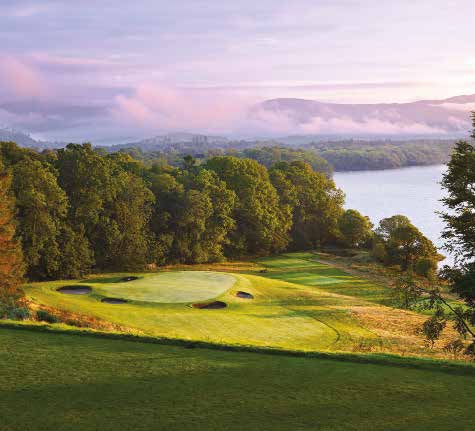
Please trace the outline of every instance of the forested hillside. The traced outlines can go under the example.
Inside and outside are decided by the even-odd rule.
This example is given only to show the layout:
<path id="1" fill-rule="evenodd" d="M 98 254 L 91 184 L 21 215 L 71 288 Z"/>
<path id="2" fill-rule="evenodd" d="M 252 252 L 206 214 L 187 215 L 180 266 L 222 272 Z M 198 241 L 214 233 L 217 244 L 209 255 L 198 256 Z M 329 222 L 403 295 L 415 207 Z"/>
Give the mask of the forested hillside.
<path id="1" fill-rule="evenodd" d="M 420 166 L 447 163 L 454 145 L 454 140 L 428 140 L 396 141 L 384 140 L 378 141 L 346 140 L 344 141 L 327 141 L 313 142 L 297 146 L 291 145 L 285 145 L 277 141 L 231 141 L 224 143 L 202 141 L 196 142 L 181 142 L 169 143 L 163 142 L 153 145 L 143 145 L 139 143 L 128 146 L 121 145 L 112 147 L 102 147 L 103 151 L 109 152 L 118 151 L 129 154 L 147 164 L 160 163 L 178 166 L 185 155 L 190 154 L 201 162 L 217 155 L 231 155 L 237 157 L 251 158 L 268 167 L 280 161 L 303 161 L 310 164 L 315 170 L 330 175 L 334 171 L 348 171 L 390 169 L 411 166 Z"/>

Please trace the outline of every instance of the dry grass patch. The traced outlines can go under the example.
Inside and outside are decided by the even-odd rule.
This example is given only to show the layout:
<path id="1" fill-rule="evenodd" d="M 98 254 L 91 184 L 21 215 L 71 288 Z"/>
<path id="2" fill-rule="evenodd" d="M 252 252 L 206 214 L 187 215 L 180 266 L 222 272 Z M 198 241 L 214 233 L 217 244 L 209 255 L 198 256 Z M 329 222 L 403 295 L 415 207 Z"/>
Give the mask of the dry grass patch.
<path id="1" fill-rule="evenodd" d="M 414 354 L 435 357 L 452 359 L 451 355 L 444 351 L 444 346 L 451 341 L 458 338 L 458 334 L 451 326 L 447 326 L 443 332 L 440 338 L 435 344 L 433 350 L 428 346 L 424 337 L 420 332 L 423 323 L 428 317 L 409 311 L 378 306 L 353 306 L 351 310 L 352 315 L 365 327 L 386 341 L 381 351 L 403 354 Z"/>

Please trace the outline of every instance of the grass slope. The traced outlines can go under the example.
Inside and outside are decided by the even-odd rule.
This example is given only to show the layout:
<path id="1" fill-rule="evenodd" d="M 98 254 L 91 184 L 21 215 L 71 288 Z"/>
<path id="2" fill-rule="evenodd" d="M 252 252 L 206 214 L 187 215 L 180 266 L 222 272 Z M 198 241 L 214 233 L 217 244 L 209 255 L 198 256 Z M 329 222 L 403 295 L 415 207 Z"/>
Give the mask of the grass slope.
<path id="1" fill-rule="evenodd" d="M 122 287 L 116 282 L 121 276 L 81 281 L 93 287 L 93 293 L 87 296 L 65 295 L 56 292 L 55 288 L 65 285 L 64 281 L 32 284 L 26 287 L 27 294 L 34 302 L 76 313 L 84 313 L 150 335 L 225 343 L 307 350 L 352 351 L 369 347 L 389 352 L 420 354 L 433 354 L 424 347 L 422 339 L 413 334 L 423 317 L 382 305 L 389 302 L 388 288 L 347 274 L 338 269 L 316 262 L 316 256 L 310 253 L 293 253 L 258 261 L 269 270 L 261 274 L 257 270 L 231 274 L 193 271 L 165 272 L 152 275 L 142 275 L 140 280 L 124 283 Z M 223 277 L 219 298 L 229 305 L 221 310 L 205 310 L 193 309 L 182 303 L 154 302 L 172 297 L 187 300 L 203 291 L 203 277 Z M 104 296 L 117 296 L 132 299 L 128 304 L 120 305 L 103 304 L 99 301 Z M 239 299 L 233 296 L 238 289 L 254 295 L 254 300 Z M 147 287 L 149 280 L 164 280 L 156 291 Z M 171 282 L 181 278 L 188 280 L 185 289 Z M 211 288 L 205 287 L 206 296 L 210 296 Z M 146 296 L 152 297 L 152 302 L 143 302 Z M 230 277 L 235 283 L 230 290 Z M 164 290 L 162 286 L 169 286 L 169 291 Z"/>
<path id="2" fill-rule="evenodd" d="M 475 395 L 475 374 L 458 375 L 425 369 L 391 367 L 386 365 L 363 364 L 311 358 L 301 358 L 174 347 L 77 336 L 4 329 L 0 328 L 0 379 L 2 386 L 0 393 L 0 429 L 7 431 L 77 431 L 99 429 L 103 431 L 138 430 L 299 430 L 416 430 L 467 430 L 475 428 L 475 414 L 471 405 Z"/>

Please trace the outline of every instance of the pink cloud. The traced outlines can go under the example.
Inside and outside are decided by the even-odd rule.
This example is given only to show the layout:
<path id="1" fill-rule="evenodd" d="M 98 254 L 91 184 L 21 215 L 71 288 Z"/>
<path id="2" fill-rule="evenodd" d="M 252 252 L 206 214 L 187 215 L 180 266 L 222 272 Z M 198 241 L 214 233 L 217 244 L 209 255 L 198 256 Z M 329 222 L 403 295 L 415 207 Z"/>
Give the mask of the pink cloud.
<path id="1" fill-rule="evenodd" d="M 145 84 L 136 88 L 132 96 L 119 95 L 115 99 L 115 106 L 111 111 L 115 122 L 148 133 L 163 131 L 186 131 L 206 133 L 235 134 L 247 136 L 258 136 L 262 135 L 275 136 L 291 134 L 427 134 L 443 134 L 447 132 L 444 128 L 402 116 L 400 112 L 386 108 L 382 110 L 375 108 L 371 113 L 356 119 L 342 113 L 330 112 L 326 117 L 318 114 L 303 121 L 296 119 L 294 111 L 264 109 L 255 104 L 255 100 L 244 97 L 235 92 L 200 89 L 189 90 L 172 87 Z M 455 118 L 447 120 L 455 127 Z M 460 123 L 456 127 L 463 127 Z"/>
<path id="2" fill-rule="evenodd" d="M 121 122 L 125 122 L 130 126 L 134 126 L 152 130 L 169 130 L 176 131 L 188 130 L 212 133 L 228 133 L 236 130 L 243 121 L 248 108 L 252 102 L 244 99 L 235 94 L 225 93 L 190 91 L 174 87 L 160 86 L 149 84 L 144 84 L 137 87 L 132 96 L 119 95 L 115 99 L 115 106 L 111 111 L 113 116 Z"/>
<path id="3" fill-rule="evenodd" d="M 28 64 L 10 56 L 0 56 L 0 90 L 11 96 L 18 98 L 28 98 L 44 96 L 48 91 L 48 87 L 42 76 Z"/>

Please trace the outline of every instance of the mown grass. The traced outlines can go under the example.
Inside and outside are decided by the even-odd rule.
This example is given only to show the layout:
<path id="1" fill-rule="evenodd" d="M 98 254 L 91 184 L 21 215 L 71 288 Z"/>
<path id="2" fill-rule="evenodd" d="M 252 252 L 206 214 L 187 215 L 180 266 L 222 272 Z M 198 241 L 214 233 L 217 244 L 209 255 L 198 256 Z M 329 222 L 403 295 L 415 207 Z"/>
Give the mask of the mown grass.
<path id="1" fill-rule="evenodd" d="M 145 335 L 203 341 L 232 345 L 246 345 L 315 351 L 368 351 L 391 352 L 403 354 L 445 356 L 440 348 L 443 340 L 434 352 L 425 347 L 423 339 L 414 332 L 424 319 L 417 314 L 395 309 L 382 305 L 390 299 L 389 289 L 382 285 L 349 275 L 338 269 L 319 263 L 313 253 L 294 253 L 260 260 L 257 268 L 249 267 L 246 273 L 220 274 L 224 277 L 233 277 L 237 282 L 229 289 L 226 284 L 223 293 L 215 298 L 227 303 L 227 308 L 220 310 L 196 310 L 183 303 L 161 303 L 144 301 L 140 290 L 151 280 L 168 279 L 158 286 L 156 296 L 153 289 L 148 288 L 146 295 L 154 300 L 165 297 L 163 286 L 170 285 L 168 296 L 173 296 L 174 287 L 169 280 L 182 277 L 192 282 L 195 277 L 199 281 L 205 274 L 212 276 L 216 273 L 190 272 L 163 272 L 151 275 L 140 274 L 141 280 L 124 283 L 122 288 L 116 282 L 123 274 L 80 281 L 93 287 L 93 293 L 85 296 L 67 295 L 59 293 L 55 290 L 67 282 L 35 283 L 25 288 L 28 297 L 35 303 L 75 313 L 84 313 Z M 104 304 L 100 301 L 103 296 L 132 297 L 129 303 L 121 305 Z M 177 291 L 175 298 L 185 299 L 181 291 L 187 290 L 188 295 L 199 294 L 204 287 L 199 282 Z M 236 298 L 234 293 L 238 290 L 249 292 L 254 296 L 253 300 Z M 260 267 L 268 267 L 267 273 L 259 273 Z M 134 283 L 141 283 L 142 288 L 134 288 Z"/>
<path id="2" fill-rule="evenodd" d="M 137 280 L 122 282 L 120 277 L 103 280 L 99 279 L 91 280 L 85 280 L 85 284 L 91 284 L 97 294 L 106 297 L 116 297 L 139 302 L 174 303 L 187 303 L 207 300 L 218 296 L 224 293 L 235 284 L 236 280 L 233 276 L 228 274 L 208 271 L 194 271 L 191 273 L 188 271 L 175 271 L 171 272 L 165 272 L 158 274 L 142 274 Z"/>
<path id="3" fill-rule="evenodd" d="M 0 327 L 0 379 L 2 386 L 0 393 L 0 429 L 9 431 L 76 430 L 234 430 L 390 430 L 469 430 L 475 428 L 475 414 L 472 408 L 472 401 L 475 394 L 475 376 L 472 372 L 446 373 L 435 369 L 405 368 L 313 358 L 305 358 L 145 344 L 118 340 L 5 329 Z"/>
<path id="4" fill-rule="evenodd" d="M 309 286 L 323 287 L 326 291 L 358 298 L 388 306 L 394 305 L 394 301 L 388 289 L 384 284 L 364 278 L 353 276 L 342 270 L 319 262 L 319 258 L 318 254 L 307 252 L 302 252 L 298 253 L 291 253 L 274 257 L 259 259 L 260 264 L 270 268 L 269 272 L 265 274 L 266 277 Z"/>

